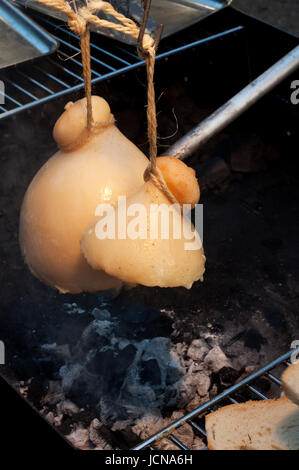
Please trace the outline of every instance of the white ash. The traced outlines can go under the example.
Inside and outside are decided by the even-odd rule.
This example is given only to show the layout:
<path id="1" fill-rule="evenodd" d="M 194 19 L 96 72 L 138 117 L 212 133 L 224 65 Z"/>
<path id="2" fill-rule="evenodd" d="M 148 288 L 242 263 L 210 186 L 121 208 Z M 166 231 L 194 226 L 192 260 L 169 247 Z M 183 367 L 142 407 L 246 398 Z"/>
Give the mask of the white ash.
<path id="1" fill-rule="evenodd" d="M 52 412 L 47 412 L 49 413 L 45 414 L 45 417 L 48 422 L 53 425 L 54 423 L 54 413 Z"/>
<path id="2" fill-rule="evenodd" d="M 68 416 L 72 416 L 78 414 L 80 410 L 78 406 L 71 401 L 69 400 L 65 400 L 60 403 L 60 411 L 64 414 Z"/>
<path id="3" fill-rule="evenodd" d="M 74 402 L 86 394 L 92 398 L 101 421 L 113 430 L 120 430 L 132 425 L 145 416 L 150 411 L 165 409 L 172 407 L 184 408 L 191 402 L 198 402 L 197 397 L 208 397 L 211 384 L 210 375 L 230 363 L 218 345 L 211 349 L 204 339 L 195 339 L 189 347 L 183 343 L 173 344 L 167 337 L 158 337 L 140 340 L 132 340 L 118 336 L 118 324 L 112 319 L 108 310 L 93 309 L 93 315 L 96 319 L 91 322 L 83 332 L 70 360 L 60 368 L 63 393 L 70 396 Z M 50 348 L 50 352 L 55 352 L 55 348 Z"/>
<path id="4" fill-rule="evenodd" d="M 189 357 L 195 361 L 202 361 L 202 360 L 207 353 L 208 353 L 209 349 L 206 342 L 202 339 L 198 339 L 193 341 L 188 349 L 187 353 Z"/>
<path id="5" fill-rule="evenodd" d="M 79 387 L 80 394 L 91 393 L 91 389 L 102 421 L 114 430 L 124 428 L 145 414 L 149 410 L 159 409 L 168 405 L 174 405 L 178 402 L 187 402 L 190 396 L 195 393 L 196 387 L 195 383 L 190 384 L 190 377 L 184 378 L 186 371 L 175 349 L 168 338 L 159 337 L 137 341 L 128 341 L 118 337 L 114 333 L 117 325 L 108 320 L 94 320 L 84 331 L 77 346 L 73 361 L 61 367 L 60 372 L 63 390 L 67 393 L 74 394 Z M 118 371 L 122 377 L 120 382 L 113 386 Z"/>
<path id="6" fill-rule="evenodd" d="M 56 343 L 51 343 L 53 344 L 45 344 L 41 345 L 41 349 L 46 352 L 48 351 L 51 352 L 57 357 L 67 361 L 69 360 L 71 356 L 70 347 L 68 344 L 57 345 Z"/>
<path id="7" fill-rule="evenodd" d="M 232 367 L 232 364 L 219 346 L 215 347 L 209 351 L 204 360 L 205 363 L 209 369 L 213 372 L 217 372 L 223 368 L 224 367 Z"/>
<path id="8" fill-rule="evenodd" d="M 49 405 L 55 405 L 60 402 L 64 399 L 64 393 L 62 389 L 62 385 L 61 381 L 56 380 L 56 381 L 51 380 L 48 384 L 48 389 L 47 394 L 43 397 L 42 402 L 42 404 Z"/>
<path id="9" fill-rule="evenodd" d="M 205 372 L 201 372 L 197 374 L 197 390 L 196 388 L 197 394 L 201 397 L 203 397 L 207 395 L 209 390 L 211 386 L 211 380 L 209 376 Z"/>
<path id="10" fill-rule="evenodd" d="M 162 418 L 162 417 L 159 411 L 156 411 L 149 415 L 145 415 L 141 420 L 137 420 L 136 424 L 132 427 L 132 431 L 142 440 L 144 440 L 152 436 L 175 420 L 176 418 L 172 419 L 170 418 L 166 419 Z"/>
<path id="11" fill-rule="evenodd" d="M 95 450 L 112 450 L 112 448 L 109 443 L 107 443 L 101 434 L 102 425 L 99 420 L 97 418 L 93 419 L 89 427 L 89 439 L 91 443 L 95 446 Z"/>
<path id="12" fill-rule="evenodd" d="M 184 424 L 176 429 L 172 434 L 187 447 L 190 449 L 193 445 L 194 439 L 194 435 L 192 427 L 188 424 Z"/>
<path id="13" fill-rule="evenodd" d="M 173 412 L 171 416 L 163 419 L 160 414 L 153 415 L 149 415 L 138 421 L 135 426 L 132 427 L 132 430 L 141 440 L 145 440 L 165 427 L 176 421 L 184 417 L 184 412 L 180 411 L 178 412 Z M 173 431 L 172 435 L 182 442 L 187 447 L 190 449 L 196 449 L 205 447 L 205 445 L 201 439 L 195 435 L 191 426 L 187 422 Z M 171 441 L 166 437 L 154 443 L 157 450 L 179 450 L 179 448 Z"/>
<path id="14" fill-rule="evenodd" d="M 64 416 L 62 411 L 60 407 L 60 404 L 57 404 L 56 407 L 56 415 L 54 415 L 54 419 L 53 423 L 55 427 L 60 427 L 62 423 L 62 421 Z"/>
<path id="15" fill-rule="evenodd" d="M 65 306 L 66 312 L 70 315 L 81 315 L 85 313 L 85 310 L 80 307 L 78 307 L 77 303 L 64 303 L 64 308 Z"/>
<path id="16" fill-rule="evenodd" d="M 50 381 L 47 395 L 43 398 L 44 414 L 51 423 L 58 427 L 63 427 L 64 417 L 70 417 L 74 423 L 74 429 L 67 435 L 73 444 L 81 448 L 108 449 L 111 444 L 102 436 L 101 429 L 105 428 L 114 431 L 121 431 L 125 441 L 131 432 L 143 440 L 177 419 L 175 412 L 168 414 L 170 409 L 182 410 L 181 415 L 193 410 L 207 401 L 218 391 L 211 379 L 213 374 L 224 367 L 232 367 L 230 362 L 218 344 L 217 339 L 208 331 L 189 345 L 184 342 L 176 343 L 168 337 L 159 336 L 153 337 L 153 331 L 146 337 L 146 316 L 135 319 L 134 315 L 128 319 L 122 320 L 121 314 L 116 317 L 106 308 L 96 308 L 91 311 L 93 319 L 83 331 L 80 338 L 70 351 L 69 345 L 43 345 L 44 354 L 57 356 L 65 362 L 59 369 L 60 380 Z M 190 448 L 200 448 L 204 445 L 189 425 L 185 424 L 175 431 L 177 438 Z M 80 422 L 80 412 L 86 405 L 95 412 L 88 426 Z M 159 448 L 173 448 L 174 444 L 162 439 L 159 444 Z"/>
<path id="17" fill-rule="evenodd" d="M 176 450 L 174 451 L 180 450 L 178 446 L 177 446 L 170 440 L 166 438 L 161 438 L 163 439 L 159 440 L 155 447 L 158 450 L 162 450 L 169 451 Z"/>
<path id="18" fill-rule="evenodd" d="M 48 351 L 55 350 L 57 347 L 56 341 L 55 343 L 49 344 L 45 344 L 41 345 L 41 349 L 48 350 Z"/>
<path id="19" fill-rule="evenodd" d="M 71 386 L 74 380 L 78 377 L 79 377 L 81 372 L 83 368 L 84 367 L 79 364 L 75 364 L 70 366 L 69 365 L 65 365 L 61 367 L 59 372 L 62 379 L 62 386 L 64 390 L 68 390 Z"/>
<path id="20" fill-rule="evenodd" d="M 210 391 L 207 395 L 201 396 L 197 394 L 194 397 L 186 406 L 186 412 L 191 412 L 204 404 L 209 401 L 210 397 Z"/>
<path id="21" fill-rule="evenodd" d="M 106 309 L 104 309 L 94 308 L 92 312 L 91 313 L 97 321 L 98 320 L 108 320 L 112 317 L 111 316 L 110 312 Z"/>
<path id="22" fill-rule="evenodd" d="M 81 424 L 79 424 L 76 429 L 66 436 L 66 438 L 70 441 L 73 446 L 81 450 L 87 450 L 90 448 L 89 445 L 89 434 L 88 430 L 84 428 Z"/>

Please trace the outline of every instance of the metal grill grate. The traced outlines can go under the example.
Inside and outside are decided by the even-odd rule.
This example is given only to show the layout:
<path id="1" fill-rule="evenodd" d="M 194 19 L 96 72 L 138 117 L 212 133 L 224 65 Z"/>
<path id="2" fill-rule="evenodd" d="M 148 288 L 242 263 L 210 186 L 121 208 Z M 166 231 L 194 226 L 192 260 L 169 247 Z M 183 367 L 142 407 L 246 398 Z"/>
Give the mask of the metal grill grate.
<path id="1" fill-rule="evenodd" d="M 195 434 L 202 438 L 206 445 L 206 434 L 204 424 L 204 416 L 222 406 L 229 404 L 235 404 L 246 401 L 249 399 L 269 399 L 270 397 L 260 390 L 261 380 L 266 381 L 272 385 L 273 389 L 271 394 L 275 397 L 279 397 L 281 392 L 281 381 L 276 375 L 280 376 L 284 368 L 290 365 L 289 360 L 292 354 L 298 355 L 299 351 L 299 347 L 285 354 L 258 371 L 252 374 L 223 392 L 208 402 L 171 424 L 140 444 L 133 448 L 133 450 L 155 450 L 155 444 L 164 437 L 173 442 L 179 449 L 186 450 L 190 450 L 178 439 L 173 434 L 174 430 L 187 423 L 192 427 Z M 203 447 L 203 450 L 207 450 L 207 447 Z"/>
<path id="2" fill-rule="evenodd" d="M 54 55 L 2 71 L 0 77 L 5 86 L 5 104 L 0 104 L 0 119 L 56 98 L 81 89 L 84 85 L 78 37 L 68 30 L 65 24 L 41 14 L 33 13 L 34 19 L 42 25 L 60 44 L 58 52 Z M 92 34 L 91 49 L 92 79 L 93 84 L 98 82 L 141 66 L 145 62 L 136 55 L 136 48 L 124 45 L 112 39 L 107 38 L 94 33 Z M 233 28 L 211 34 L 199 28 L 196 33 L 196 37 L 189 36 L 183 40 L 179 38 L 166 40 L 161 43 L 160 52 L 156 59 L 159 59 L 209 41 L 235 33 L 243 29 L 243 26 L 237 26 Z"/>

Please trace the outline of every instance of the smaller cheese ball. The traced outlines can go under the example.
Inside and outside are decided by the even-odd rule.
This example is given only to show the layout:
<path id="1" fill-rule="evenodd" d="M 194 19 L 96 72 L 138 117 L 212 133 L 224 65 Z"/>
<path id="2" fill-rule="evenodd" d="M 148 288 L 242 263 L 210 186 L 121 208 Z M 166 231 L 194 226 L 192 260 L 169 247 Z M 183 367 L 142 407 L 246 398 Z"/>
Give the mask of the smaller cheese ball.
<path id="1" fill-rule="evenodd" d="M 181 205 L 190 204 L 192 208 L 198 203 L 200 196 L 200 188 L 195 174 L 195 170 L 189 167 L 182 161 L 176 158 L 169 156 L 157 158 L 157 166 L 162 173 L 166 184 L 176 199 Z"/>
<path id="2" fill-rule="evenodd" d="M 70 102 L 66 104 L 64 112 L 56 122 L 53 131 L 53 137 L 60 148 L 65 148 L 70 147 L 78 141 L 86 129 L 87 121 L 87 102 L 86 98 L 82 98 L 74 103 Z M 108 103 L 102 98 L 98 96 L 92 96 L 92 107 L 93 121 L 96 123 L 102 123 L 104 124 L 110 121 L 112 117 Z"/>
<path id="3" fill-rule="evenodd" d="M 104 219 L 100 215 L 87 228 L 81 239 L 81 249 L 92 269 L 100 270 L 126 283 L 133 284 L 139 284 L 150 287 L 183 287 L 190 289 L 195 281 L 202 280 L 205 269 L 205 258 L 201 240 L 195 229 L 181 211 L 174 207 L 164 192 L 150 179 L 127 198 L 126 205 L 116 205 L 114 210 L 109 211 Z M 172 157 L 161 157 L 156 160 L 166 183 L 170 186 L 175 196 L 180 204 L 196 204 L 199 198 L 199 189 L 194 170 L 189 169 L 184 163 Z M 126 209 L 134 206 L 145 210 L 139 212 L 137 227 L 143 227 L 144 231 L 139 232 L 142 236 L 138 236 L 139 229 L 133 233 L 131 225 L 134 221 Z M 114 236 L 103 236 L 102 227 L 114 227 Z M 119 226 L 125 224 L 125 236 L 119 236 Z M 178 191 L 175 185 L 181 186 Z"/>

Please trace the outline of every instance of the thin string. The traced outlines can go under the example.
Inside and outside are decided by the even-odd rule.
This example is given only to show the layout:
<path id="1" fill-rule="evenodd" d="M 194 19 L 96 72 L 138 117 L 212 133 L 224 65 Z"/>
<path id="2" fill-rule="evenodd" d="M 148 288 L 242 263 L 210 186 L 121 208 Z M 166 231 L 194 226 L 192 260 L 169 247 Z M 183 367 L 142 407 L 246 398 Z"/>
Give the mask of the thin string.
<path id="1" fill-rule="evenodd" d="M 68 24 L 71 30 L 80 37 L 81 53 L 84 78 L 85 91 L 87 103 L 87 130 L 79 138 L 79 142 L 86 139 L 91 131 L 96 127 L 101 129 L 102 123 L 94 123 L 92 112 L 91 87 L 90 42 L 89 24 L 93 24 L 102 28 L 108 28 L 125 34 L 137 40 L 139 36 L 139 28 L 134 21 L 116 11 L 110 3 L 100 0 L 95 0 L 87 1 L 87 6 L 80 8 L 76 13 L 66 0 L 37 0 L 38 2 L 55 9 L 67 15 L 68 20 Z M 172 203 L 177 203 L 177 200 L 168 188 L 164 180 L 162 173 L 157 166 L 157 122 L 154 83 L 154 72 L 156 49 L 155 51 L 154 41 L 149 34 L 144 34 L 143 39 L 143 48 L 147 53 L 145 58 L 147 73 L 148 88 L 147 91 L 147 115 L 149 148 L 150 146 L 149 158 L 150 162 L 144 174 L 144 181 L 151 179 L 156 186 L 161 190 Z M 112 16 L 119 21 L 119 24 L 98 17 L 94 13 L 101 10 Z"/>
<path id="2" fill-rule="evenodd" d="M 88 23 L 84 32 L 80 37 L 80 41 L 82 62 L 84 79 L 85 92 L 87 103 L 87 127 L 88 131 L 91 131 L 93 124 L 92 106 L 91 91 L 91 74 L 90 51 L 90 33 Z"/>

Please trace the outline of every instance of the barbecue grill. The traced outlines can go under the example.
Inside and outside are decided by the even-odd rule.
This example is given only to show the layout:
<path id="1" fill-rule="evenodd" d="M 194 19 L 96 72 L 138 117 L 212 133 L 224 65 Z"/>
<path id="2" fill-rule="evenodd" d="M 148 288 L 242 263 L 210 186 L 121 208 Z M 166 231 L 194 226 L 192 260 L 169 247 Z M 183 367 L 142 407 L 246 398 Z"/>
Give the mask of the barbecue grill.
<path id="1" fill-rule="evenodd" d="M 57 54 L 0 71 L 0 78 L 5 84 L 5 104 L 0 105 L 0 124 L 2 139 L 0 166 L 4 179 L 1 189 L 2 245 L 0 340 L 5 343 L 6 363 L 1 369 L 3 376 L 15 387 L 32 380 L 28 398 L 41 412 L 49 383 L 58 380 L 58 372 L 81 366 L 87 354 L 102 342 L 87 371 L 84 381 L 74 381 L 68 395 L 79 407 L 99 413 L 110 433 L 113 448 L 154 449 L 159 440 L 166 437 L 181 450 L 188 447 L 172 433 L 187 422 L 205 443 L 203 415 L 221 405 L 252 399 L 262 399 L 279 395 L 280 373 L 289 360 L 291 342 L 299 339 L 298 304 L 298 226 L 296 209 L 299 198 L 296 161 L 298 109 L 291 101 L 291 85 L 296 78 L 294 73 L 210 141 L 193 152 L 188 162 L 198 171 L 205 207 L 204 241 L 208 262 L 205 283 L 195 286 L 191 291 L 138 287 L 113 299 L 98 294 L 60 295 L 33 278 L 24 266 L 18 248 L 17 232 L 19 208 L 26 188 L 33 175 L 55 150 L 51 135 L 52 127 L 67 101 L 83 96 L 84 87 L 78 40 L 61 21 L 30 11 L 35 21 L 48 31 L 60 45 Z M 183 31 L 161 41 L 157 58 L 156 78 L 159 130 L 159 152 L 163 152 L 240 90 L 298 45 L 297 38 L 228 7 Z M 179 351 L 182 344 L 190 345 L 196 338 L 204 338 L 209 345 L 219 344 L 228 356 L 232 357 L 236 369 L 254 363 L 258 371 L 224 390 L 202 405 L 187 413 L 183 404 L 184 416 L 143 442 L 122 429 L 113 429 L 116 420 L 125 422 L 126 403 L 118 401 L 118 392 L 124 385 L 124 370 L 143 340 L 149 343 L 161 337 Z M 109 100 L 119 128 L 146 153 L 147 147 L 145 109 L 146 80 L 143 61 L 137 56 L 135 48 L 92 33 L 91 40 L 93 91 Z M 108 321 L 105 311 L 109 311 L 114 336 L 122 347 L 118 356 L 108 337 L 98 336 L 90 329 L 91 320 Z M 99 375 L 104 377 L 114 402 L 103 410 L 97 407 L 100 398 L 91 392 Z M 156 390 L 160 387 L 156 358 L 143 363 L 142 378 Z M 168 412 L 163 393 L 157 392 L 157 405 Z M 70 432 L 67 422 L 57 427 L 64 435 Z M 120 410 L 116 418 L 110 416 L 111 407 Z M 97 369 L 99 361 L 105 363 L 107 368 Z M 107 390 L 103 389 L 104 400 L 108 401 Z M 264 381 L 272 384 L 270 392 Z"/>
<path id="2" fill-rule="evenodd" d="M 296 355 L 296 350 L 292 350 L 275 360 L 258 371 L 252 374 L 247 377 L 223 392 L 210 401 L 186 415 L 180 419 L 172 423 L 167 427 L 140 444 L 136 446 L 133 450 L 142 450 L 147 449 L 154 450 L 155 443 L 164 438 L 171 440 L 176 445 L 178 449 L 185 450 L 190 450 L 176 437 L 172 435 L 175 429 L 188 423 L 200 437 L 206 442 L 206 434 L 204 426 L 204 416 L 209 413 L 216 411 L 218 407 L 230 404 L 236 404 L 241 403 L 243 395 L 248 399 L 247 395 L 248 389 L 252 396 L 251 400 L 266 400 L 270 398 L 264 393 L 260 391 L 256 381 L 261 378 L 271 382 L 276 385 L 276 395 L 278 399 L 281 392 L 281 380 L 275 375 L 275 371 L 280 373 L 287 366 L 291 365 L 289 358 L 295 353 Z M 203 446 L 201 450 L 207 450 L 207 446 Z"/>

